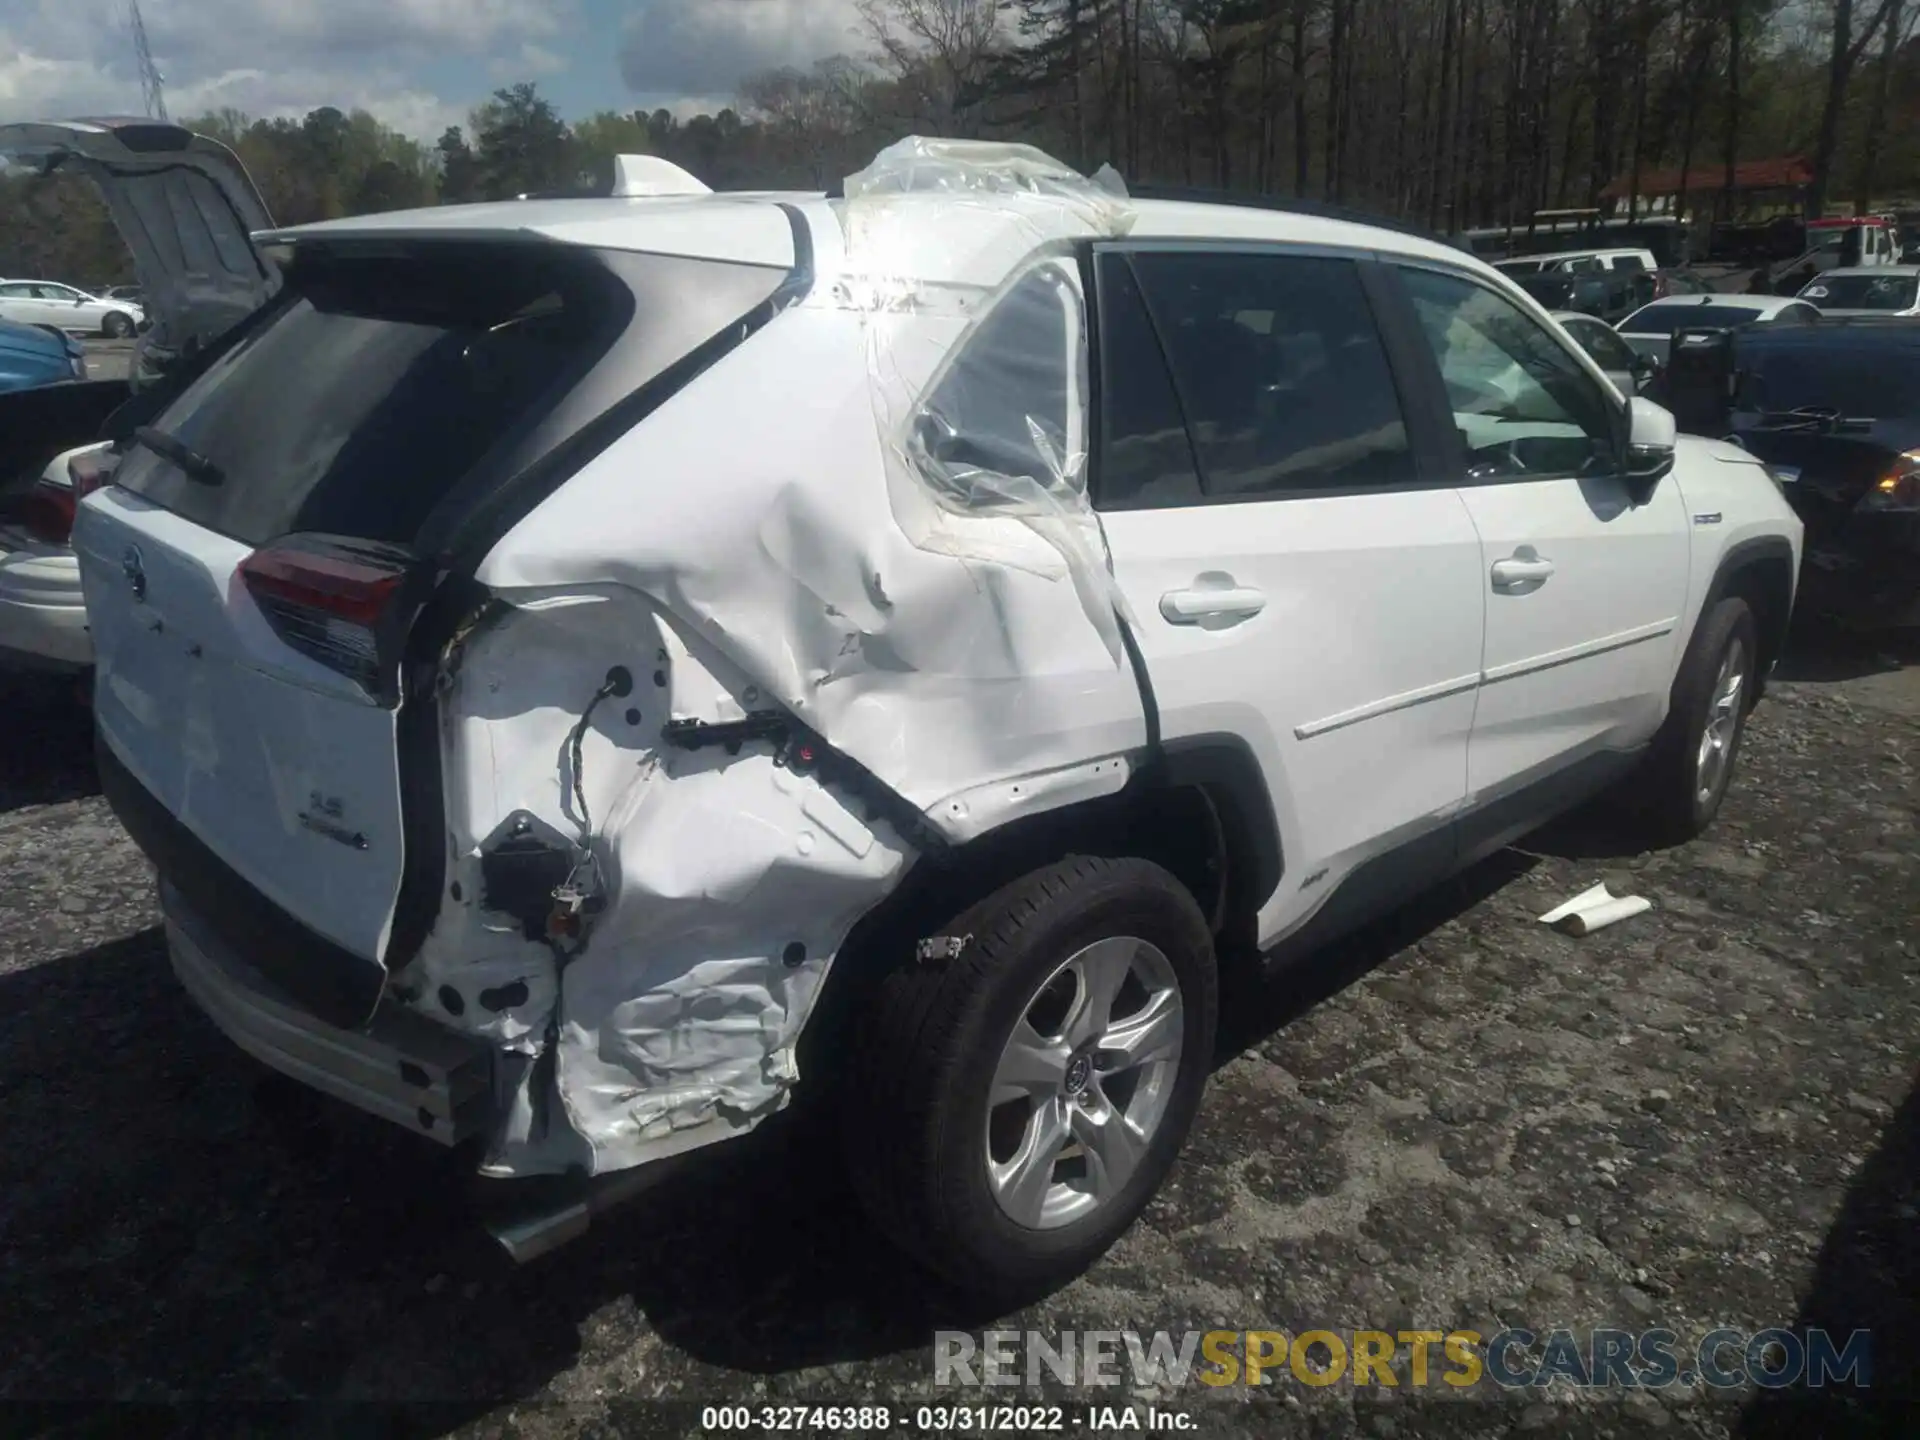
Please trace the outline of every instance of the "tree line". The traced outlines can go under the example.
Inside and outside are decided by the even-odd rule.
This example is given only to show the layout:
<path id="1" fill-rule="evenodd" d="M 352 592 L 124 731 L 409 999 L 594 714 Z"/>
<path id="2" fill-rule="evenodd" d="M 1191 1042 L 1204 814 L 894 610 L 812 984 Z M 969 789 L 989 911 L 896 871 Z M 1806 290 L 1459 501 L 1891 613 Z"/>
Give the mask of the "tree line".
<path id="1" fill-rule="evenodd" d="M 666 110 L 594 113 L 569 124 L 533 83 L 507 86 L 429 145 L 361 113 L 322 107 L 297 120 L 222 112 L 184 122 L 237 150 L 279 224 L 423 205 L 575 190 L 604 182 L 616 153 L 650 152 L 678 162 L 716 188 L 825 188 L 865 164 L 883 144 L 910 132 L 1031 141 L 1086 171 L 1111 162 L 1130 182 L 1206 186 L 1327 200 L 1447 231 L 1526 222 L 1538 210 L 1597 207 L 1620 176 L 1628 211 L 1646 208 L 1641 186 L 1660 170 L 1687 174 L 1696 210 L 1732 219 L 1738 161 L 1796 155 L 1812 168 L 1807 209 L 1920 197 L 1920 0 L 861 0 L 863 53 L 751 77 L 731 108 L 682 120 Z M 0 173 L 0 276 L 39 276 L 98 286 L 131 279 L 129 261 L 91 187 L 67 177 Z"/>

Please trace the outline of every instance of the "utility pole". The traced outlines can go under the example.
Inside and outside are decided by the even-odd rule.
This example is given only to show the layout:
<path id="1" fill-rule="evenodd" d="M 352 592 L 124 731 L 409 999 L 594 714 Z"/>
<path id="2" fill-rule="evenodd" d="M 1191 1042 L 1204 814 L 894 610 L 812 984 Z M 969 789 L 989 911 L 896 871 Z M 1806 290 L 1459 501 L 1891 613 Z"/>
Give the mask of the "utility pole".
<path id="1" fill-rule="evenodd" d="M 130 26 L 133 38 L 143 97 L 144 109 L 147 117 L 164 121 L 168 119 L 162 87 L 162 77 L 153 59 L 138 0 L 128 0 Z"/>

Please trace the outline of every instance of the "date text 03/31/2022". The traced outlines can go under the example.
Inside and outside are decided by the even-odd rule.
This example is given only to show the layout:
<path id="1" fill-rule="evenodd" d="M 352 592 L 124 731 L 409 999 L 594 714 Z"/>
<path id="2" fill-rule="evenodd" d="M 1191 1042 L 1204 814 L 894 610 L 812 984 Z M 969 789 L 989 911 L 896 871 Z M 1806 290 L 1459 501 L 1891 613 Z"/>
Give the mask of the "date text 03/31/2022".
<path id="1" fill-rule="evenodd" d="M 725 1405 L 704 1407 L 701 1414 L 701 1429 L 710 1432 L 758 1433 L 776 1431 L 875 1433 L 894 1431 L 931 1434 L 1040 1433 L 1092 1427 L 1100 1431 L 1185 1432 L 1195 1429 L 1195 1420 L 1188 1412 L 1156 1406 L 1112 1405 L 1069 1407 L 1057 1405 L 920 1405 L 915 1407 L 804 1405 Z"/>

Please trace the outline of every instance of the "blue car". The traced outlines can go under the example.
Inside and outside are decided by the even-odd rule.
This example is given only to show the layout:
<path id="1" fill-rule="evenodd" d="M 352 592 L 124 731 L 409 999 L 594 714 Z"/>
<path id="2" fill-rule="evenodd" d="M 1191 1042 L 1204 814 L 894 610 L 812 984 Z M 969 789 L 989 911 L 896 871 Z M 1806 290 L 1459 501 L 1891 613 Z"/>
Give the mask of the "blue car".
<path id="1" fill-rule="evenodd" d="M 28 389 L 55 383 L 85 379 L 87 371 L 83 348 L 76 339 L 34 326 L 0 321 L 0 392 Z"/>

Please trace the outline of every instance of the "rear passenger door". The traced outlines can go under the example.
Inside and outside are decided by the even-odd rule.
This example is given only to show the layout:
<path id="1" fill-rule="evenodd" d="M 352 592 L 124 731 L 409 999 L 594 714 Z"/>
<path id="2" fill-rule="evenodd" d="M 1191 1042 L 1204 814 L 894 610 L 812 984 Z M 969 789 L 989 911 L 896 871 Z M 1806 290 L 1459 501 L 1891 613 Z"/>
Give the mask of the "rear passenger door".
<path id="1" fill-rule="evenodd" d="M 1448 269 L 1403 265 L 1394 268 L 1436 366 L 1453 422 L 1456 476 L 1482 545 L 1481 583 L 1487 604 L 1483 673 L 1469 759 L 1469 791 L 1477 802 L 1515 793 L 1648 739 L 1664 715 L 1688 584 L 1691 530 L 1679 486 L 1671 476 L 1638 500 L 1620 474 L 1624 436 L 1624 409 L 1563 341 L 1486 281 Z"/>
<path id="2" fill-rule="evenodd" d="M 1210 737 L 1246 740 L 1262 769 L 1280 824 L 1285 874 L 1261 912 L 1261 941 L 1268 944 L 1316 908 L 1358 864 L 1392 855 L 1369 874 L 1392 890 L 1414 889 L 1453 860 L 1451 813 L 1462 799 L 1485 602 L 1478 539 L 1458 492 L 1415 447 L 1370 296 L 1382 278 L 1370 261 L 1349 255 L 1139 243 L 1096 251 L 1100 364 L 1093 487 L 1117 580 L 1138 620 L 1137 636 L 1169 749 Z M 1391 898 L 1369 883 L 1372 903 Z"/>

